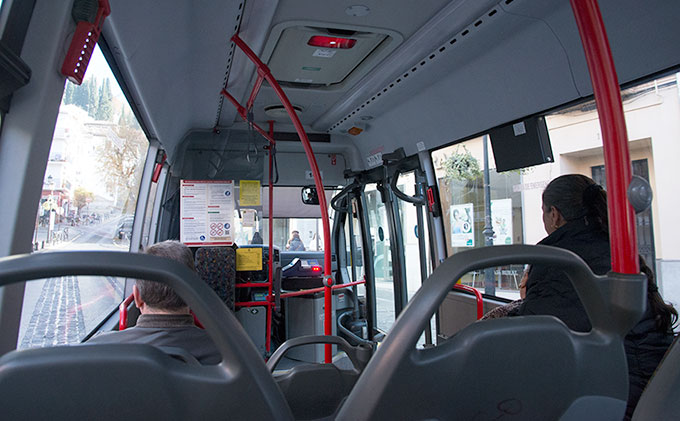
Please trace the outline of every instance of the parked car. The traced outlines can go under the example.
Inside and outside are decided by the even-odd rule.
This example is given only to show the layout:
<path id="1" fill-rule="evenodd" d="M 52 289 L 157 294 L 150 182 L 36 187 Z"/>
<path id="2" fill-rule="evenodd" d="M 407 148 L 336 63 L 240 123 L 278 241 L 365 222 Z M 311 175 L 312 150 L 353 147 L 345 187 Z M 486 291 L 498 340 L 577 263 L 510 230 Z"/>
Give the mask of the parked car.
<path id="1" fill-rule="evenodd" d="M 134 221 L 134 216 L 126 216 L 121 222 L 117 229 L 116 228 L 115 237 L 119 240 L 129 240 L 131 236 L 132 229 Z"/>

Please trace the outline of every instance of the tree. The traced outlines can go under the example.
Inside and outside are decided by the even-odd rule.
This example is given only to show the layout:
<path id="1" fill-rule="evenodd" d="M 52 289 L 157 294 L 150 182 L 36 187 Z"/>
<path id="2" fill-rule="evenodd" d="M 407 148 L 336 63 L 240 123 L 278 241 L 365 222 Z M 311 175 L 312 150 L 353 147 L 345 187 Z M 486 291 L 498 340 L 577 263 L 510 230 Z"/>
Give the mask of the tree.
<path id="1" fill-rule="evenodd" d="M 62 98 L 62 102 L 66 105 L 73 104 L 74 87 L 73 83 L 67 81 L 66 84 L 64 94 Z"/>
<path id="2" fill-rule="evenodd" d="M 128 126 L 127 121 L 127 119 L 125 111 L 125 107 L 122 107 L 120 116 L 119 117 L 118 122 L 118 126 Z"/>
<path id="3" fill-rule="evenodd" d="M 112 95 L 110 88 L 109 79 L 105 78 L 100 88 L 99 93 L 99 99 L 97 108 L 96 112 L 94 116 L 97 120 L 102 120 L 111 121 L 113 117 Z"/>
<path id="4" fill-rule="evenodd" d="M 98 161 L 101 166 L 101 172 L 104 176 L 104 181 L 109 192 L 117 194 L 116 203 L 122 202 L 122 213 L 133 213 L 136 204 L 137 192 L 140 183 L 145 155 L 148 147 L 148 142 L 141 130 L 126 126 L 119 126 L 116 130 L 116 135 L 120 138 L 121 142 L 115 142 L 108 140 L 97 148 Z"/>
<path id="5" fill-rule="evenodd" d="M 74 86 L 71 99 L 71 103 L 87 111 L 88 107 L 88 96 L 89 88 L 91 83 L 90 80 L 85 80 L 82 84 L 78 86 Z"/>
<path id="6" fill-rule="evenodd" d="M 88 83 L 87 95 L 87 99 L 86 103 L 87 105 L 85 109 L 90 117 L 95 118 L 98 111 L 99 105 L 99 99 L 97 79 L 93 79 L 92 83 Z"/>
<path id="7" fill-rule="evenodd" d="M 76 206 L 79 210 L 81 209 L 94 199 L 94 194 L 79 186 L 74 192 L 74 201 Z"/>

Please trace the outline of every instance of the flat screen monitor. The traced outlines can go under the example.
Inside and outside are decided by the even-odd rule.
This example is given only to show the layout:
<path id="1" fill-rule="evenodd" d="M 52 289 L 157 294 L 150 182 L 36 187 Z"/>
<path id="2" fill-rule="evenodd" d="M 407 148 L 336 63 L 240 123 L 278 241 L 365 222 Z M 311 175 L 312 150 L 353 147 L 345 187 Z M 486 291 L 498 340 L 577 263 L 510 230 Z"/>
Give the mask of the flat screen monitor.
<path id="1" fill-rule="evenodd" d="M 546 124 L 544 117 L 532 117 L 492 129 L 489 134 L 496 166 L 496 171 L 500 172 L 523 168 L 546 163 L 554 162 L 552 150 Z"/>

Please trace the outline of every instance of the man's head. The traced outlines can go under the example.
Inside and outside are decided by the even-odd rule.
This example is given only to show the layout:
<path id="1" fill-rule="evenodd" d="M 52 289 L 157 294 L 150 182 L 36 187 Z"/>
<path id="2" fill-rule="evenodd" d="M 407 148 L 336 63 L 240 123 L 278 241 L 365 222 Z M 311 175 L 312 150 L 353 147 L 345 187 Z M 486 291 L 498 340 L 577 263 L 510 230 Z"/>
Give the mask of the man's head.
<path id="1" fill-rule="evenodd" d="M 188 314 L 189 310 L 184 301 L 167 285 L 156 282 L 144 280 L 137 280 L 133 291 L 135 303 L 142 313 L 175 313 Z M 195 270 L 193 256 L 191 250 L 183 244 L 177 241 L 168 240 L 148 247 L 145 252 L 147 254 L 168 258 L 184 264 L 192 270 Z"/>

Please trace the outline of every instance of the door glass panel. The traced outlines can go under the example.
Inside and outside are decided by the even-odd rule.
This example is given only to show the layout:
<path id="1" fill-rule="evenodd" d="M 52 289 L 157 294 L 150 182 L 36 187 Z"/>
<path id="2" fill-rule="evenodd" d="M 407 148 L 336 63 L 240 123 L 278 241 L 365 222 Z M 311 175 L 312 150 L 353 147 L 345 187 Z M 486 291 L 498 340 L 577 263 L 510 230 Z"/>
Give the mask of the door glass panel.
<path id="1" fill-rule="evenodd" d="M 385 205 L 382 201 L 380 193 L 377 189 L 376 184 L 368 184 L 365 188 L 366 204 L 369 220 L 369 230 L 374 253 L 374 267 L 376 290 L 376 324 L 378 328 L 386 332 L 390 329 L 394 322 L 395 318 L 393 277 L 392 272 L 391 248 L 387 215 Z"/>
<path id="2" fill-rule="evenodd" d="M 409 301 L 412 297 L 422 285 L 422 279 L 420 265 L 420 258 L 417 219 L 417 207 L 412 204 L 397 199 L 399 204 L 399 213 L 401 220 L 403 240 L 404 242 L 404 256 L 406 264 L 406 274 L 407 294 Z M 401 191 L 410 196 L 414 196 L 415 192 L 415 176 L 413 172 L 401 174 L 396 185 Z M 425 236 L 424 240 L 426 253 L 428 253 L 429 243 L 427 227 L 425 227 Z"/>
<path id="3" fill-rule="evenodd" d="M 347 272 L 350 277 L 350 281 L 359 281 L 364 279 L 365 275 L 363 261 L 363 255 L 362 238 L 359 220 L 356 213 L 356 202 L 354 198 L 351 201 L 351 211 L 348 215 L 344 226 L 346 243 L 346 263 Z M 365 285 L 358 285 L 358 291 L 360 296 L 365 295 Z M 353 241 L 355 253 L 352 260 L 351 247 Z M 352 235 L 350 235 L 350 224 L 352 224 Z"/>
<path id="4" fill-rule="evenodd" d="M 421 271 L 420 246 L 420 240 L 418 236 L 418 223 L 417 216 L 418 208 L 414 205 L 397 199 L 399 208 L 399 216 L 401 220 L 404 255 L 406 271 L 405 273 L 406 277 L 407 297 L 409 301 L 421 287 L 424 280 Z M 401 174 L 397 182 L 397 186 L 401 191 L 410 196 L 414 196 L 416 191 L 414 171 L 409 173 Z M 424 232 L 424 236 L 423 240 L 426 259 L 427 273 L 426 278 L 431 273 L 430 260 L 429 237 L 429 232 L 424 214 L 423 213 Z M 425 334 L 423 333 L 419 339 L 416 347 L 421 347 L 425 342 Z M 435 324 L 431 322 L 430 327 L 432 335 L 434 336 L 433 328 Z"/>

